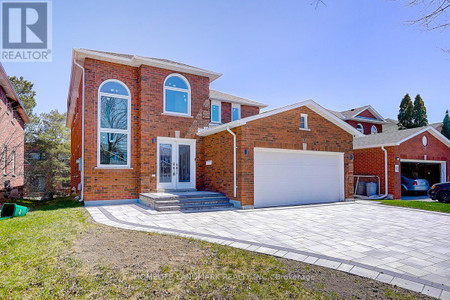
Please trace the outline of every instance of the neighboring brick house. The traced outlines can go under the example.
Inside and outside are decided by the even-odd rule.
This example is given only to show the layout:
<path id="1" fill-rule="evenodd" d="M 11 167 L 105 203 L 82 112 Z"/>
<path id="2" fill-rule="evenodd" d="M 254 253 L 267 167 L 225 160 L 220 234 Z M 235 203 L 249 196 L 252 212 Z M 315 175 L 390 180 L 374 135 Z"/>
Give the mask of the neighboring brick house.
<path id="1" fill-rule="evenodd" d="M 0 200 L 6 196 L 5 193 L 9 193 L 11 197 L 20 197 L 23 191 L 24 179 L 24 124 L 29 122 L 25 109 L 16 93 L 5 72 L 2 65 L 0 63 L 0 154 Z M 4 191 L 5 181 L 9 181 L 13 191 Z"/>
<path id="2" fill-rule="evenodd" d="M 439 132 L 432 126 L 402 130 L 391 131 L 354 139 L 354 173 L 360 175 L 377 175 L 380 179 L 381 194 L 392 194 L 395 199 L 400 199 L 402 195 L 401 176 L 416 179 L 427 179 L 430 184 L 441 182 L 450 181 L 450 141 Z M 387 189 L 386 186 L 386 171 L 387 173 Z"/>
<path id="3" fill-rule="evenodd" d="M 352 137 L 363 135 L 349 125 L 312 101 L 304 102 L 260 114 L 264 104 L 209 89 L 210 83 L 219 78 L 221 74 L 167 60 L 89 50 L 77 49 L 73 51 L 73 61 L 68 100 L 68 112 L 67 125 L 72 132 L 71 186 L 80 194 L 87 205 L 101 203 L 111 200 L 117 203 L 137 201 L 141 193 L 180 190 L 206 190 L 222 192 L 232 199 L 236 206 L 273 206 L 293 203 L 268 203 L 266 197 L 261 195 L 264 180 L 258 168 L 265 168 L 264 161 L 291 158 L 297 163 L 303 162 L 308 167 L 298 174 L 297 182 L 289 181 L 282 184 L 290 195 L 313 194 L 324 195 L 320 199 L 310 198 L 310 202 L 334 201 L 352 197 L 353 184 Z M 331 174 L 335 176 L 327 193 L 321 193 L 320 184 L 329 184 L 317 179 L 322 175 Z M 290 164 L 280 164 L 279 176 L 296 171 Z M 305 185 L 313 180 L 316 188 L 299 184 L 302 180 Z M 308 202 L 304 198 L 298 197 L 298 203 Z M 234 148 L 233 134 L 236 134 L 236 148 Z M 308 176 L 316 166 L 318 171 Z M 259 196 L 261 205 L 255 204 Z"/>
<path id="4" fill-rule="evenodd" d="M 370 105 L 366 105 L 366 106 L 355 108 L 349 110 L 338 112 L 329 110 L 331 112 L 341 119 L 345 121 L 360 132 L 366 135 L 374 134 L 383 132 L 383 125 L 388 122 Z"/>

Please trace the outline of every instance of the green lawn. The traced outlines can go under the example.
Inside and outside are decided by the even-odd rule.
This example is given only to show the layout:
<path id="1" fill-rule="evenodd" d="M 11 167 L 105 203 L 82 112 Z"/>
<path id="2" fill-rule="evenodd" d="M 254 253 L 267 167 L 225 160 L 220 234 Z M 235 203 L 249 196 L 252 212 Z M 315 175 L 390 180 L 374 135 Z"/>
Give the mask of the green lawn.
<path id="1" fill-rule="evenodd" d="M 449 213 L 450 213 L 450 204 L 447 203 L 433 202 L 416 201 L 410 200 L 382 200 L 381 203 L 388 205 L 405 207 L 425 210 L 442 212 Z"/>
<path id="2" fill-rule="evenodd" d="M 202 299 L 208 298 L 255 299 L 346 299 L 350 298 L 367 299 L 425 299 L 422 295 L 378 282 L 329 269 L 281 259 L 224 246 L 177 237 L 123 230 L 96 224 L 90 220 L 87 212 L 78 202 L 68 199 L 58 199 L 31 209 L 27 216 L 0 221 L 0 299 L 119 299 L 179 298 Z M 103 257 L 110 255 L 112 245 L 112 257 L 107 261 L 89 261 L 80 256 L 79 250 Z M 152 273 L 141 257 L 159 250 L 161 262 L 154 258 Z M 180 254 L 169 254 L 173 249 L 195 257 L 172 262 L 172 257 L 177 258 Z M 299 279 L 299 275 L 311 275 L 312 280 Z M 136 248 L 134 242 L 139 239 L 143 245 Z M 32 203 L 21 203 L 31 207 Z M 112 264 L 116 259 L 119 266 Z M 87 240 L 80 249 L 80 243 Z M 165 256 L 171 257 L 168 263 Z M 154 270 L 158 276 L 155 281 Z"/>

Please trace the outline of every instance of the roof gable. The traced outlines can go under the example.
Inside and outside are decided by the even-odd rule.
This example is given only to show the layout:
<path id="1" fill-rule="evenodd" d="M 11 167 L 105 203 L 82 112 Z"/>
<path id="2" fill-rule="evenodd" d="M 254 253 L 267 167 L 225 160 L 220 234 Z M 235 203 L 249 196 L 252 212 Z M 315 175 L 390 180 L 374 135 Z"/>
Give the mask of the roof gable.
<path id="1" fill-rule="evenodd" d="M 366 105 L 366 106 L 355 108 L 349 110 L 338 112 L 332 112 L 335 114 L 341 117 L 341 119 L 346 120 L 352 120 L 380 124 L 386 123 L 386 120 L 370 105 Z"/>
<path id="2" fill-rule="evenodd" d="M 197 135 L 202 136 L 206 136 L 214 134 L 229 129 L 234 128 L 245 125 L 248 122 L 264 118 L 284 112 L 304 106 L 308 107 L 313 111 L 320 115 L 335 125 L 341 128 L 351 134 L 351 135 L 360 137 L 364 135 L 358 131 L 350 125 L 344 121 L 337 117 L 332 113 L 318 104 L 312 100 L 308 100 L 271 110 L 252 116 L 238 120 L 227 123 L 222 125 L 211 128 L 206 128 L 198 131 Z"/>

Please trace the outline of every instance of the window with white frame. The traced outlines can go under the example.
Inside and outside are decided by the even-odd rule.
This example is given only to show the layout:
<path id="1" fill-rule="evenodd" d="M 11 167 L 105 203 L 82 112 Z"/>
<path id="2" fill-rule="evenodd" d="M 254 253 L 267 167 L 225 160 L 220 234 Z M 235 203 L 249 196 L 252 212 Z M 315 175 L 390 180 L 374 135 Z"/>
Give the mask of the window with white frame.
<path id="1" fill-rule="evenodd" d="M 300 119 L 300 129 L 305 129 L 303 130 L 309 129 L 308 124 L 308 115 L 306 114 L 301 114 Z"/>
<path id="2" fill-rule="evenodd" d="M 12 176 L 13 176 L 17 175 L 15 173 L 15 163 L 16 155 L 15 150 L 13 153 L 12 151 L 11 166 Z"/>
<path id="3" fill-rule="evenodd" d="M 241 105 L 236 103 L 232 103 L 232 121 L 238 120 L 241 119 Z"/>
<path id="4" fill-rule="evenodd" d="M 2 155 L 3 157 L 3 175 L 5 175 L 6 177 L 7 172 L 6 174 L 7 166 L 7 146 L 4 146 Z"/>
<path id="5" fill-rule="evenodd" d="M 187 80 L 184 76 L 177 74 L 170 74 L 166 79 L 164 83 L 164 113 L 174 114 L 182 116 L 191 116 L 191 91 L 190 86 Z"/>
<path id="6" fill-rule="evenodd" d="M 131 104 L 130 92 L 126 85 L 117 80 L 106 80 L 101 85 L 99 89 L 99 99 L 98 105 L 99 109 L 98 124 L 98 167 L 130 167 L 130 124 L 131 114 L 130 110 Z"/>
<path id="7" fill-rule="evenodd" d="M 211 103 L 211 122 L 214 123 L 221 123 L 221 103 L 220 101 L 212 100 Z"/>
<path id="8" fill-rule="evenodd" d="M 361 123 L 358 123 L 356 129 L 360 132 L 364 134 L 364 129 Z"/>
<path id="9" fill-rule="evenodd" d="M 371 130 L 371 134 L 377 134 L 378 132 L 377 127 L 374 125 L 372 125 Z"/>

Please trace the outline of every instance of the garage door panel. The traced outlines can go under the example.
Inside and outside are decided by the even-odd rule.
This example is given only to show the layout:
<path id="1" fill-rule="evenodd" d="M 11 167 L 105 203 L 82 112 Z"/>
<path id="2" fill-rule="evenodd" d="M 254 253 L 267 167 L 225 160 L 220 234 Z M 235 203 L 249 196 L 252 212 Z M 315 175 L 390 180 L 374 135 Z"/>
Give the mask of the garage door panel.
<path id="1" fill-rule="evenodd" d="M 255 187 L 255 207 L 261 207 L 300 204 L 329 202 L 341 200 L 341 196 L 343 187 L 343 167 L 342 154 L 338 153 L 322 154 L 314 153 L 303 151 L 294 151 L 290 150 L 284 151 L 273 151 L 259 150 L 255 152 L 255 177 L 254 181 Z"/>

